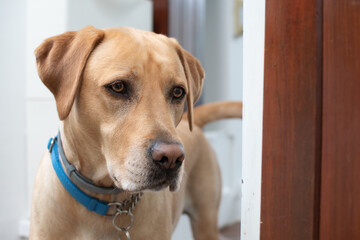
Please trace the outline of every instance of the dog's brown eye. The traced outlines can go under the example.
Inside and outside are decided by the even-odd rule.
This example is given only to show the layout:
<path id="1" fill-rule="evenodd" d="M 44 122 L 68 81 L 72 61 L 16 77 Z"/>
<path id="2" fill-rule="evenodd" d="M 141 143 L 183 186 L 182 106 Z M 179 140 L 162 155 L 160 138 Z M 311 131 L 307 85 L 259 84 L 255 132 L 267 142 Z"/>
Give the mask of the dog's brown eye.
<path id="1" fill-rule="evenodd" d="M 173 96 L 175 99 L 179 99 L 183 97 L 185 92 L 185 90 L 183 88 L 179 87 L 175 87 L 173 90 Z"/>
<path id="2" fill-rule="evenodd" d="M 110 86 L 111 90 L 115 92 L 116 93 L 124 93 L 126 88 L 125 89 L 125 84 L 122 82 L 117 82 L 111 85 Z"/>

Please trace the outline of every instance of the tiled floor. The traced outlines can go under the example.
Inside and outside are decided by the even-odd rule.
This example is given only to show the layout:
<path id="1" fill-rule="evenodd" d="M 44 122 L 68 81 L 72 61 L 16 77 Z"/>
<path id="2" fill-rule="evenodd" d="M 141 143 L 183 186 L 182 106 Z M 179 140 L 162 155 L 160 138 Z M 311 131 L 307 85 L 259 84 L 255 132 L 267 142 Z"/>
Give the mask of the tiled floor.
<path id="1" fill-rule="evenodd" d="M 224 227 L 220 230 L 221 234 L 221 240 L 240 240 L 240 222 L 239 222 L 232 225 L 225 227 Z"/>

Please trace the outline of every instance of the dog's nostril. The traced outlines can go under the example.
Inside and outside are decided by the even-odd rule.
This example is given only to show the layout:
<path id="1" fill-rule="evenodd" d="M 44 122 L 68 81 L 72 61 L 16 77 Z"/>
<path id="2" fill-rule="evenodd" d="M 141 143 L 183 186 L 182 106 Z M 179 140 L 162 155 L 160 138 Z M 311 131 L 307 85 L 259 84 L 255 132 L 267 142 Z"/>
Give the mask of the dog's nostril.
<path id="1" fill-rule="evenodd" d="M 169 161 L 168 157 L 164 156 L 165 157 L 161 157 L 163 158 L 158 162 L 161 163 L 163 164 L 168 162 Z"/>
<path id="2" fill-rule="evenodd" d="M 176 167 L 180 167 L 182 165 L 184 158 L 185 157 L 180 157 L 176 160 L 175 165 L 176 163 Z"/>
<path id="3" fill-rule="evenodd" d="M 184 154 L 181 155 L 181 156 L 176 159 L 176 163 L 181 165 L 184 159 Z"/>

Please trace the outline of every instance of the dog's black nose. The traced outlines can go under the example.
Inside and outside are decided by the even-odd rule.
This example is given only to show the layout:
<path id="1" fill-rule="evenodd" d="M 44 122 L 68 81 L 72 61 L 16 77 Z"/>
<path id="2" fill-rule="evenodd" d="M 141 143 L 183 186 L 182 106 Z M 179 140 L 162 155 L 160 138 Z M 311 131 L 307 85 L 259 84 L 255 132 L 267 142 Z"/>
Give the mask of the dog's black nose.
<path id="1" fill-rule="evenodd" d="M 170 170 L 176 170 L 181 166 L 185 156 L 184 154 L 184 150 L 182 145 L 177 143 L 173 143 L 155 142 L 150 149 L 150 154 L 154 162 L 164 168 Z"/>

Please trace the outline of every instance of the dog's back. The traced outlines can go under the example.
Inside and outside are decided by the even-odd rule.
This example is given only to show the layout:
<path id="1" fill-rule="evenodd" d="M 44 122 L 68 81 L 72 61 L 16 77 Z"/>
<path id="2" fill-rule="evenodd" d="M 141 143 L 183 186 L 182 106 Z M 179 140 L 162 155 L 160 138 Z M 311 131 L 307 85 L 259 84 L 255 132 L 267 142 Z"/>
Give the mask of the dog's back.
<path id="1" fill-rule="evenodd" d="M 194 121 L 195 125 L 201 128 L 205 126 L 206 124 L 223 119 L 234 118 L 242 118 L 242 102 L 240 101 L 228 101 L 226 102 L 218 102 L 206 104 L 199 106 L 194 109 Z M 188 117 L 185 113 L 183 119 Z"/>

